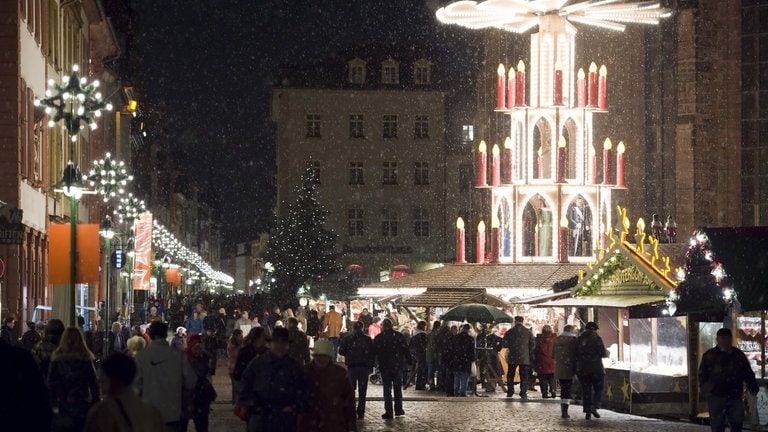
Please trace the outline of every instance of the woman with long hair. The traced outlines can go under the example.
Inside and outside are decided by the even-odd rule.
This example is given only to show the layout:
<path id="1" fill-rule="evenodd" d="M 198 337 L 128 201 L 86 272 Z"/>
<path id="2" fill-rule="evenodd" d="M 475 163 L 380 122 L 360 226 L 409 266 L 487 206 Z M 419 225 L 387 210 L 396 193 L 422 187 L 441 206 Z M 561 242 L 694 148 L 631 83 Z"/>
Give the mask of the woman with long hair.
<path id="1" fill-rule="evenodd" d="M 32 350 L 33 356 L 40 367 L 44 377 L 48 377 L 49 368 L 52 355 L 59 345 L 60 340 L 65 328 L 63 322 L 59 319 L 51 319 L 44 327 L 42 339 L 36 344 Z"/>
<path id="2" fill-rule="evenodd" d="M 236 382 L 233 375 L 237 361 L 239 351 L 243 345 L 244 341 L 242 330 L 238 328 L 233 330 L 231 335 L 227 344 L 228 372 L 231 379 L 232 389 L 232 403 L 234 404 L 236 400 Z"/>
<path id="3" fill-rule="evenodd" d="M 242 375 L 250 361 L 262 354 L 268 350 L 267 346 L 266 333 L 265 327 L 256 327 L 251 329 L 247 336 L 245 337 L 242 348 L 239 350 L 232 375 L 235 385 L 236 395 L 240 393 Z"/>
<path id="4" fill-rule="evenodd" d="M 64 330 L 59 344 L 51 357 L 50 368 L 47 379 L 53 411 L 52 431 L 79 431 L 83 429 L 86 416 L 90 407 L 100 400 L 99 387 L 94 362 L 94 356 L 87 347 L 82 333 L 77 327 L 69 327 Z"/>
<path id="5" fill-rule="evenodd" d="M 193 391 L 192 402 L 192 417 L 196 432 L 208 432 L 209 416 L 211 403 L 216 399 L 216 393 L 211 382 L 210 354 L 204 348 L 202 338 L 199 334 L 193 334 L 188 338 L 187 345 L 184 351 L 197 377 L 197 382 Z"/>

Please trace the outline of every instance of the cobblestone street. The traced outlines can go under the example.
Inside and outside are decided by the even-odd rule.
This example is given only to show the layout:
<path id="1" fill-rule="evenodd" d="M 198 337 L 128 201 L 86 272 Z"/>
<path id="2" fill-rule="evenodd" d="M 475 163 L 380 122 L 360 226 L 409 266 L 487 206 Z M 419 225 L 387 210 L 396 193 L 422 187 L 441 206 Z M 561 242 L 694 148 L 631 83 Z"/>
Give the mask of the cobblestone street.
<path id="1" fill-rule="evenodd" d="M 586 420 L 581 412 L 581 406 L 575 405 L 570 408 L 571 419 L 560 419 L 559 400 L 537 398 L 538 393 L 531 393 L 528 401 L 524 402 L 518 398 L 507 400 L 501 391 L 486 395 L 480 391 L 481 397 L 473 396 L 458 398 L 439 397 L 430 392 L 416 391 L 412 387 L 404 392 L 404 409 L 407 415 L 390 420 L 381 419 L 383 410 L 382 385 L 369 385 L 367 409 L 365 419 L 358 421 L 359 431 L 397 431 L 440 432 L 445 431 L 480 432 L 487 431 L 564 432 L 601 430 L 615 432 L 684 432 L 709 432 L 709 427 L 690 423 L 660 420 L 600 410 L 601 419 Z M 220 362 L 214 382 L 220 399 L 214 403 L 210 421 L 210 431 L 215 432 L 230 432 L 245 431 L 245 423 L 232 414 L 231 388 L 224 363 Z M 190 430 L 195 430 L 190 421 Z"/>

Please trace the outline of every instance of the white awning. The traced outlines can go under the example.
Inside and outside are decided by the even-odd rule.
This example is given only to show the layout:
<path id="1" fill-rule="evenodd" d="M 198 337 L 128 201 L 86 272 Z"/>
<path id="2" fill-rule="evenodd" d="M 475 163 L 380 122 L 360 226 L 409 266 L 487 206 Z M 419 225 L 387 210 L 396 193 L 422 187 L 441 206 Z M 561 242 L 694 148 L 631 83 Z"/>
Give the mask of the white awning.
<path id="1" fill-rule="evenodd" d="M 604 307 L 625 308 L 635 306 L 648 304 L 663 303 L 667 298 L 659 295 L 618 295 L 616 296 L 589 296 L 559 299 L 535 305 L 535 307 Z"/>

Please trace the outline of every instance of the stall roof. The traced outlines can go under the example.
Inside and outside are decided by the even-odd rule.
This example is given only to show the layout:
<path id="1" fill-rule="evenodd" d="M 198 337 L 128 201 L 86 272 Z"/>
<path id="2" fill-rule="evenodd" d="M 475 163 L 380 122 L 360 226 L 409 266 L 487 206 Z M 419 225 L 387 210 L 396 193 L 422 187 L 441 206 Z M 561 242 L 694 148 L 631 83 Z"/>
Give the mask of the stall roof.
<path id="1" fill-rule="evenodd" d="M 487 294 L 485 290 L 459 289 L 429 289 L 423 293 L 409 297 L 399 304 L 403 306 L 416 307 L 452 307 L 460 304 L 471 303 L 480 303 L 487 304 L 499 307 L 508 307 L 509 303 L 493 295 Z"/>
<path id="2" fill-rule="evenodd" d="M 709 239 L 715 256 L 731 279 L 743 310 L 752 311 L 768 309 L 768 227 L 738 227 L 734 228 L 706 228 L 702 229 Z"/>
<path id="3" fill-rule="evenodd" d="M 566 298 L 555 300 L 537 305 L 539 307 L 606 307 L 625 308 L 642 305 L 665 302 L 666 295 L 608 295 L 606 296 L 589 296 Z"/>

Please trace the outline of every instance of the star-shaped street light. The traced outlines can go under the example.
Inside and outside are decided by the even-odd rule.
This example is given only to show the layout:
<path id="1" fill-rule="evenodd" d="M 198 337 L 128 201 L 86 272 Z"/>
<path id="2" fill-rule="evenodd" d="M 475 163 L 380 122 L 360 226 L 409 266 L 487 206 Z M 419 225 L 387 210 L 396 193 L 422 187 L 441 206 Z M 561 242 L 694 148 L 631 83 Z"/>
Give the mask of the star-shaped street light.
<path id="1" fill-rule="evenodd" d="M 134 223 L 138 218 L 140 214 L 147 210 L 144 201 L 137 198 L 130 192 L 127 197 L 121 197 L 118 206 L 114 212 L 119 218 L 120 222 L 126 223 L 133 230 Z"/>
<path id="2" fill-rule="evenodd" d="M 93 161 L 93 167 L 87 176 L 84 176 L 84 180 L 87 180 L 97 193 L 101 194 L 105 203 L 119 193 L 123 194 L 125 185 L 129 182 L 133 180 L 133 176 L 128 174 L 125 168 L 125 163 L 122 161 L 116 161 L 112 159 L 111 155 L 108 151 L 103 159 Z"/>
<path id="3" fill-rule="evenodd" d="M 541 24 L 542 17 L 556 15 L 573 22 L 620 31 L 625 30 L 625 23 L 658 24 L 661 19 L 670 15 L 671 11 L 661 7 L 660 3 L 652 1 L 628 2 L 621 0 L 589 0 L 567 5 L 571 0 L 488 0 L 481 2 L 461 0 L 439 9 L 435 15 L 443 23 L 460 25 L 471 29 L 496 28 L 517 33 L 524 33 L 533 27 Z"/>

